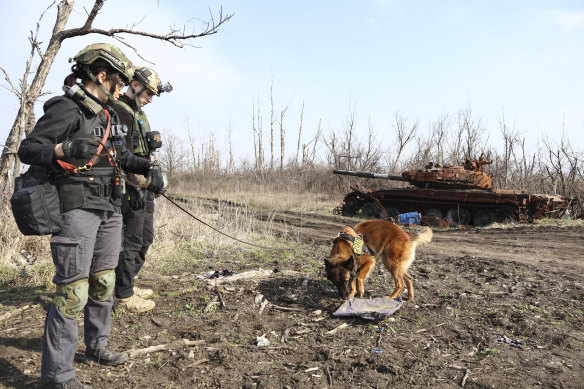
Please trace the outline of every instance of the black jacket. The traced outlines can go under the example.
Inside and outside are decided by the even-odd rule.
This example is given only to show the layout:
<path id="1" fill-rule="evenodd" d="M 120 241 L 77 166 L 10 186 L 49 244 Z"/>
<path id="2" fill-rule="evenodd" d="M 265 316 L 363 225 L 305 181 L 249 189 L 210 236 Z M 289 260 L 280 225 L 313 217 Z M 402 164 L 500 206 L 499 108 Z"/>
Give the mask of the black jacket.
<path id="1" fill-rule="evenodd" d="M 107 120 L 103 111 L 96 116 L 66 96 L 58 96 L 47 101 L 44 105 L 44 114 L 38 121 L 34 129 L 21 144 L 17 154 L 24 164 L 46 166 L 51 174 L 51 178 L 60 188 L 63 211 L 77 208 L 96 209 L 112 211 L 119 211 L 120 199 L 114 192 L 117 171 L 109 165 L 105 156 L 101 157 L 96 166 L 103 166 L 78 174 L 68 173 L 57 163 L 54 151 L 55 145 L 75 137 L 76 133 L 80 131 L 87 131 L 86 124 L 90 121 L 94 125 L 106 128 Z M 133 155 L 122 142 L 122 146 L 117 148 L 118 164 L 124 171 L 142 174 L 146 174 L 149 170 L 150 160 Z M 107 144 L 111 148 L 111 138 Z"/>

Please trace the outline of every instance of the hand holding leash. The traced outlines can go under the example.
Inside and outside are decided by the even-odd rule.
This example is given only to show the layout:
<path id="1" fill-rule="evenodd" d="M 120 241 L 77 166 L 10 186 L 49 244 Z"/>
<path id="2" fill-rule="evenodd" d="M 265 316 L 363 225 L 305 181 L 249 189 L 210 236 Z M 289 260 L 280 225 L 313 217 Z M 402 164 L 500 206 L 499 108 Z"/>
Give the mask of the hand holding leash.
<path id="1" fill-rule="evenodd" d="M 149 176 L 151 177 L 151 181 L 147 188 L 150 191 L 158 195 L 162 193 L 164 189 L 164 180 L 161 172 L 159 168 L 155 167 L 154 168 L 150 170 Z"/>

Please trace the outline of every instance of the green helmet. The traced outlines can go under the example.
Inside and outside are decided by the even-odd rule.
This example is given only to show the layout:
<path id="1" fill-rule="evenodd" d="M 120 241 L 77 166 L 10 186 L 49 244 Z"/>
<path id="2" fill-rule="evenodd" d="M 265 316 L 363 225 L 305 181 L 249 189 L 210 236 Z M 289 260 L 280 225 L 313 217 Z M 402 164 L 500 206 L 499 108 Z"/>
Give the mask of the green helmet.
<path id="1" fill-rule="evenodd" d="M 155 71 L 148 67 L 143 66 L 135 68 L 135 70 L 133 79 L 141 83 L 148 89 L 158 96 L 160 95 L 159 89 L 161 85 L 161 81 Z"/>
<path id="2" fill-rule="evenodd" d="M 85 47 L 71 59 L 81 65 L 90 65 L 99 59 L 106 61 L 112 68 L 118 71 L 125 80 L 126 84 L 132 80 L 134 73 L 134 68 L 131 62 L 120 49 L 113 45 L 102 43 L 96 43 Z"/>
<path id="3" fill-rule="evenodd" d="M 135 70 L 133 79 L 140 82 L 142 84 L 148 89 L 158 96 L 163 92 L 168 92 L 172 91 L 172 86 L 168 83 L 162 85 L 161 81 L 156 72 L 152 69 L 148 67 L 143 66 L 141 67 L 137 67 Z"/>

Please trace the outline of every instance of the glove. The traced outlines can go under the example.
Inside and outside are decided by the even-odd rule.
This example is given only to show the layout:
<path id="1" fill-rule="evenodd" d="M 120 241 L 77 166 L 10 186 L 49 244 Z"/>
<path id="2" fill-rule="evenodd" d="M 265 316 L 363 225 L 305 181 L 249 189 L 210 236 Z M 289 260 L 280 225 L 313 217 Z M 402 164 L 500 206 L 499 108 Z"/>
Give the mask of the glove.
<path id="1" fill-rule="evenodd" d="M 97 149 L 100 143 L 98 139 L 92 138 L 78 138 L 71 141 L 63 142 L 62 147 L 66 159 L 74 158 L 83 159 L 87 159 L 93 156 L 97 153 Z"/>
<path id="2" fill-rule="evenodd" d="M 147 188 L 150 191 L 157 195 L 161 194 L 163 192 L 164 188 L 164 182 L 162 174 L 159 168 L 154 168 L 150 170 L 151 178 L 151 182 Z"/>
<path id="3" fill-rule="evenodd" d="M 129 186 L 128 187 L 127 193 L 131 210 L 136 211 L 144 209 L 146 204 L 144 192 L 140 189 Z"/>

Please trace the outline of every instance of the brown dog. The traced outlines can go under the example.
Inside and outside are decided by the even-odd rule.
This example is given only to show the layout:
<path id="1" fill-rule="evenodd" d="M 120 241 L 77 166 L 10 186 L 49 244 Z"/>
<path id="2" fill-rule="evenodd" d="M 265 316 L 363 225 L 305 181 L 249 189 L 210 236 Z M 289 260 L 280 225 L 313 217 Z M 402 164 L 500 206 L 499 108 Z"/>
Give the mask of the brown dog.
<path id="1" fill-rule="evenodd" d="M 418 236 L 405 231 L 395 224 L 382 220 L 371 220 L 355 225 L 354 232 L 362 235 L 365 245 L 369 248 L 371 255 L 364 253 L 358 256 L 354 255 L 352 242 L 340 236 L 334 239 L 332 249 L 328 259 L 324 259 L 327 277 L 337 288 L 343 299 L 353 298 L 357 291 L 359 297 L 363 297 L 364 291 L 364 282 L 369 276 L 375 265 L 376 260 L 382 260 L 385 266 L 391 273 L 395 282 L 395 289 L 389 298 L 396 298 L 401 294 L 406 285 L 408 290 L 408 300 L 414 300 L 412 277 L 408 274 L 408 270 L 415 257 L 416 246 L 423 246 L 431 242 L 433 233 L 428 226 Z M 352 235 L 350 227 L 344 227 L 343 231 Z"/>

